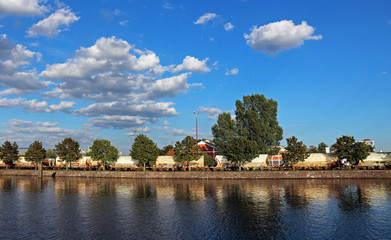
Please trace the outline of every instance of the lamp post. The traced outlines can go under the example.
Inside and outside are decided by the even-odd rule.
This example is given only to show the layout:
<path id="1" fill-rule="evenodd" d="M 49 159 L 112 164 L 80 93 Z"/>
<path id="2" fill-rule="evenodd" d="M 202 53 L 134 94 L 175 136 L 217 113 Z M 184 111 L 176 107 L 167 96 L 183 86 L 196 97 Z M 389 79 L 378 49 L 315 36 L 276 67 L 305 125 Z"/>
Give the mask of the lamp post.
<path id="1" fill-rule="evenodd" d="M 193 111 L 193 112 L 196 116 L 196 141 L 198 145 L 198 121 L 197 117 L 199 113 L 200 112 Z"/>

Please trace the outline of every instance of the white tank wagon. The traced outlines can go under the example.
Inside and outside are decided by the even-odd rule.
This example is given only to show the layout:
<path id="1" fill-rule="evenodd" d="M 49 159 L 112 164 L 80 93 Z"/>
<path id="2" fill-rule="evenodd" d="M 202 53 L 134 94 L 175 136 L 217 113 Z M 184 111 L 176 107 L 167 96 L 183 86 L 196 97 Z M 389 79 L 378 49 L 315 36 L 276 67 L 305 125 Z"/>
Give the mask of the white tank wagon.
<path id="1" fill-rule="evenodd" d="M 175 162 L 175 157 L 173 156 L 158 156 L 156 162 L 156 168 L 159 169 L 159 168 L 165 170 L 177 170 L 182 164 L 177 162 Z M 191 169 L 195 168 L 195 169 L 204 167 L 204 156 L 201 156 L 199 159 L 191 161 L 190 162 L 189 164 Z M 183 163 L 183 168 L 184 167 L 186 167 L 186 163 Z"/>
<path id="2" fill-rule="evenodd" d="M 302 162 L 300 162 L 294 165 L 295 170 L 296 169 L 324 169 L 324 170 L 333 168 L 334 167 L 338 166 L 339 162 L 339 161 L 338 157 L 334 154 L 328 153 L 311 153 L 308 158 L 307 158 Z"/>
<path id="3" fill-rule="evenodd" d="M 137 166 L 139 161 L 134 159 L 130 156 L 129 156 L 122 155 L 118 157 L 117 162 L 114 163 L 110 168 L 110 170 L 117 170 L 128 171 L 135 170 L 139 167 Z"/>
<path id="4" fill-rule="evenodd" d="M 242 165 L 242 168 L 246 170 L 251 170 L 262 169 L 265 167 L 267 167 L 267 159 L 268 155 L 266 154 L 260 154 L 259 156 L 253 159 L 253 160 Z M 235 167 L 235 164 L 227 160 L 225 156 L 221 155 L 217 155 L 215 159 L 217 164 L 216 167 L 217 171 L 218 170 L 221 168 L 228 168 Z"/>
<path id="5" fill-rule="evenodd" d="M 357 166 L 359 168 L 385 168 L 387 165 L 387 167 L 391 165 L 391 153 L 389 152 L 371 152 L 367 158 L 359 162 Z"/>

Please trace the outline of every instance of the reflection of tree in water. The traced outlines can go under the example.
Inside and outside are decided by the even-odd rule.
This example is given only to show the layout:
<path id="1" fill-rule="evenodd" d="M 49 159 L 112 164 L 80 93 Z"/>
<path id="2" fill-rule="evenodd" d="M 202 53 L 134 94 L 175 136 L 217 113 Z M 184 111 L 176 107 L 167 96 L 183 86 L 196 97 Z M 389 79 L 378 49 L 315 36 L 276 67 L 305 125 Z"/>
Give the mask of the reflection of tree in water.
<path id="1" fill-rule="evenodd" d="M 146 182 L 138 182 L 136 185 L 136 187 L 134 195 L 135 198 L 156 198 L 156 190 L 154 185 L 150 183 Z"/>
<path id="2" fill-rule="evenodd" d="M 267 187 L 267 195 L 260 197 L 251 197 L 251 192 L 248 191 L 258 191 L 252 187 L 250 189 L 248 185 L 236 184 L 228 184 L 224 186 L 224 197 L 221 203 L 220 213 L 223 220 L 224 229 L 229 229 L 230 232 L 228 237 L 233 238 L 248 238 L 252 239 L 256 238 L 260 239 L 269 238 L 284 238 L 281 228 L 282 222 L 281 213 L 282 203 L 279 195 L 279 191 L 273 188 L 277 186 L 269 185 Z M 228 220 L 231 222 L 226 222 Z"/>
<path id="3" fill-rule="evenodd" d="M 347 185 L 336 185 L 334 189 L 337 193 L 337 198 L 339 201 L 338 206 L 342 211 L 346 212 L 361 211 L 365 211 L 369 209 L 370 208 L 369 199 L 364 195 L 360 186 L 356 184 L 349 184 Z"/>
<path id="4" fill-rule="evenodd" d="M 286 184 L 285 187 L 285 195 L 284 197 L 287 204 L 294 208 L 303 208 L 310 204 L 305 194 L 299 187 L 301 185 L 294 182 Z"/>

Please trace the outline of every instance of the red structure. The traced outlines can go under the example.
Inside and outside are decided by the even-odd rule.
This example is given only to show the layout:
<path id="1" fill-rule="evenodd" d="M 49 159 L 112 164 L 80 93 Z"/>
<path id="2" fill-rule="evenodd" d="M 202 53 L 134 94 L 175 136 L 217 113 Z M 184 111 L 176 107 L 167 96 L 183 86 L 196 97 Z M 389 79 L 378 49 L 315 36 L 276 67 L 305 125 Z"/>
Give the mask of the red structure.
<path id="1" fill-rule="evenodd" d="M 203 153 L 204 153 L 210 156 L 214 159 L 215 157 L 218 153 L 216 149 L 216 147 L 213 142 L 206 140 L 204 141 L 202 141 L 198 142 L 198 146 L 202 148 Z"/>

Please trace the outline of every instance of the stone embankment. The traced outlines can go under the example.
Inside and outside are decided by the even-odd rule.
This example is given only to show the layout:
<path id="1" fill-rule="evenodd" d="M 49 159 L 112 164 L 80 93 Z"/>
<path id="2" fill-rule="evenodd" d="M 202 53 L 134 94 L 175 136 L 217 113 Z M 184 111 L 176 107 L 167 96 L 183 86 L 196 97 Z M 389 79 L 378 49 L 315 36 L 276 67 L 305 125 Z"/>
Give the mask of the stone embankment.
<path id="1" fill-rule="evenodd" d="M 391 179 L 391 170 L 345 170 L 311 171 L 255 171 L 249 172 L 245 171 L 241 172 L 201 172 L 197 171 L 187 172 L 133 172 L 111 171 L 68 171 L 62 170 L 60 171 L 46 170 L 42 173 L 44 177 L 75 177 L 98 178 L 113 178 L 148 179 Z M 37 176 L 39 172 L 32 170 L 0 170 L 0 176 Z"/>

